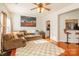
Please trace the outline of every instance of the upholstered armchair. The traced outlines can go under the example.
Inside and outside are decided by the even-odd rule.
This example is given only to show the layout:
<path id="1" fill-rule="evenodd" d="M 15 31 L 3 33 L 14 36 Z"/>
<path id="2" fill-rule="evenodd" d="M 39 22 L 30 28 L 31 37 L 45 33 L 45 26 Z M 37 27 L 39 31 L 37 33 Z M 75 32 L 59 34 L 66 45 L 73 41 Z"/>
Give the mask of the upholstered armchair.
<path id="1" fill-rule="evenodd" d="M 26 39 L 22 36 L 24 35 L 20 34 L 8 33 L 9 34 L 4 34 L 3 37 L 3 46 L 4 50 L 14 49 L 15 48 L 24 47 L 26 44 Z"/>

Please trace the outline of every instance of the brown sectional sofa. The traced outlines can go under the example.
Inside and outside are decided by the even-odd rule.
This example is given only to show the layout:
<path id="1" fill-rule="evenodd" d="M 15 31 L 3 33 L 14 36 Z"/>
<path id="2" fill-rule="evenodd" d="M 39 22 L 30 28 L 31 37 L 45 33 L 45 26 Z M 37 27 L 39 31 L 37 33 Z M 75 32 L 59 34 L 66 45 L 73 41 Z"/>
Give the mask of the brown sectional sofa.
<path id="1" fill-rule="evenodd" d="M 41 39 L 43 37 L 40 35 L 34 35 L 31 33 L 27 33 L 27 32 L 23 30 L 21 31 L 14 32 L 10 33 L 7 33 L 3 35 L 3 49 L 6 50 L 12 49 L 16 48 L 23 47 L 25 46 L 27 42 L 25 41 L 37 40 L 37 39 Z"/>

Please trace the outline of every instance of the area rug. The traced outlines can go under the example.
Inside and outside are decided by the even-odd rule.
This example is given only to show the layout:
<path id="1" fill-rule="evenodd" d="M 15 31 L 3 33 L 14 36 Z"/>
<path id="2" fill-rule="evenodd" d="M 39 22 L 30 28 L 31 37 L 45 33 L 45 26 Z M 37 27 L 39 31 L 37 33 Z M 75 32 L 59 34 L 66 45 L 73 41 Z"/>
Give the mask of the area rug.
<path id="1" fill-rule="evenodd" d="M 41 43 L 45 44 L 43 43 L 49 43 L 47 40 L 43 39 L 38 39 L 40 40 L 32 41 L 36 44 L 43 44 Z"/>
<path id="2" fill-rule="evenodd" d="M 64 53 L 64 49 L 61 48 L 52 43 L 49 42 L 43 39 L 40 40 L 32 41 L 30 41 L 26 42 L 26 46 L 24 47 L 23 47 L 16 49 L 16 56 L 56 56 L 62 54 L 60 53 Z"/>

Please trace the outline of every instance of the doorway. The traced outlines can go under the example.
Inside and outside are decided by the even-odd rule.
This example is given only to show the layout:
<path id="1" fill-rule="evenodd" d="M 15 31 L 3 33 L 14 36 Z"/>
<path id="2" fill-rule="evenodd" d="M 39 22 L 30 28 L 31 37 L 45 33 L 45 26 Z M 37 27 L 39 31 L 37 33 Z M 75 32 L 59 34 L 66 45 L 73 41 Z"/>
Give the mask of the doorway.
<path id="1" fill-rule="evenodd" d="M 46 22 L 46 38 L 50 38 L 50 20 L 49 20 L 47 21 Z"/>

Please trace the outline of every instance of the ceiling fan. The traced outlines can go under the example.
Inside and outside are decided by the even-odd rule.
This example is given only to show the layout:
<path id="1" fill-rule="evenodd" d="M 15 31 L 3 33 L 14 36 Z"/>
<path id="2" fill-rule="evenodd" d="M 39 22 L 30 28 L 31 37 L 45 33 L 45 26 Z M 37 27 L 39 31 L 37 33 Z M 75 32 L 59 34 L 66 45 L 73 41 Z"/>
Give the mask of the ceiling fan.
<path id="1" fill-rule="evenodd" d="M 33 10 L 37 9 L 39 13 L 43 12 L 45 10 L 50 11 L 50 9 L 45 6 L 50 5 L 50 3 L 34 3 L 32 4 L 36 5 L 36 7 L 31 9 L 32 10 Z"/>

